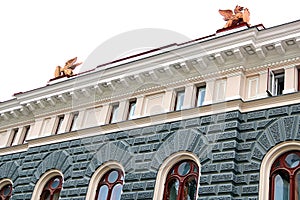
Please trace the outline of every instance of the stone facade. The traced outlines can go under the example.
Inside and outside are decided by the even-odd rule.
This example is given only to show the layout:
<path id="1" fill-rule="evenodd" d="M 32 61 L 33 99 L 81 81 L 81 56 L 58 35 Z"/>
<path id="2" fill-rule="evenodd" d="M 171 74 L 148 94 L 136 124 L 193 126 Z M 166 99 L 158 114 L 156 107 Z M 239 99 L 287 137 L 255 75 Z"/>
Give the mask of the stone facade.
<path id="1" fill-rule="evenodd" d="M 13 200 L 29 200 L 36 184 L 39 179 L 48 169 L 59 169 L 64 175 L 63 189 L 60 196 L 64 200 L 85 200 L 86 194 L 91 176 L 100 165 L 108 161 L 117 161 L 125 168 L 125 182 L 121 200 L 152 199 L 156 183 L 157 172 L 164 161 L 171 155 L 177 152 L 184 151 L 191 152 L 199 158 L 201 165 L 201 170 L 199 192 L 199 200 L 258 199 L 259 188 L 260 166 L 265 154 L 274 146 L 285 141 L 300 141 L 300 135 L 299 122 L 300 104 L 242 113 L 238 110 L 234 111 L 184 120 L 128 130 L 90 137 L 77 137 L 81 139 L 28 148 L 29 151 L 0 156 L 0 178 L 10 178 L 14 182 Z"/>

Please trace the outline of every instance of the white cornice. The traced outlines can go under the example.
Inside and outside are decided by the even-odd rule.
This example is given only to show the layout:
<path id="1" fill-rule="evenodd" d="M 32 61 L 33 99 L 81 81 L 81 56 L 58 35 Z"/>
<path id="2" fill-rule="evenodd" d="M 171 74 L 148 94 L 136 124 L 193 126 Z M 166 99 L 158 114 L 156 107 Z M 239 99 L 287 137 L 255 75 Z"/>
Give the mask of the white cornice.
<path id="1" fill-rule="evenodd" d="M 71 101 L 87 98 L 92 94 L 97 95 L 97 101 L 106 101 L 127 95 L 131 85 L 142 85 L 150 81 L 158 84 L 159 86 L 135 90 L 134 94 L 139 95 L 144 92 L 151 91 L 163 87 L 173 87 L 183 83 L 199 80 L 210 80 L 243 72 L 247 73 L 258 72 L 263 70 L 268 67 L 291 66 L 289 65 L 300 64 L 299 58 L 295 56 L 300 54 L 299 40 L 300 34 L 300 20 L 292 23 L 286 24 L 268 29 L 259 30 L 255 27 L 224 35 L 217 34 L 207 38 L 172 46 L 161 51 L 133 59 L 122 61 L 78 75 L 62 81 L 51 82 L 46 86 L 22 93 L 16 94 L 14 99 L 0 103 L 0 113 L 6 120 L 17 117 L 27 112 L 34 112 L 38 109 L 43 109 L 60 104 L 67 104 Z M 277 51 L 278 56 L 269 57 L 266 45 L 273 45 Z M 291 41 L 290 44 L 294 45 L 292 51 L 287 48 L 286 41 Z M 243 66 L 243 69 L 235 66 Z M 165 78 L 170 76 L 170 80 Z M 104 96 L 109 93 L 112 95 Z M 83 106 L 83 103 L 77 106 Z"/>

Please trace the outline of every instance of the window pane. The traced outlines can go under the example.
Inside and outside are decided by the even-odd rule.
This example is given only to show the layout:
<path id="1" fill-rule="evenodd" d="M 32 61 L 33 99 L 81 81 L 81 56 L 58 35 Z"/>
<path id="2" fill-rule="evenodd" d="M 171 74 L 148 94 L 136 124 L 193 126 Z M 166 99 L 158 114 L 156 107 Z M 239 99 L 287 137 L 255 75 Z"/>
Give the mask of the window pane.
<path id="1" fill-rule="evenodd" d="M 189 180 L 189 181 L 185 183 L 184 189 L 184 193 L 183 196 L 184 194 L 183 200 L 192 200 L 196 199 L 197 184 L 195 179 L 193 179 Z"/>
<path id="2" fill-rule="evenodd" d="M 61 179 L 57 178 L 56 179 L 55 178 L 51 184 L 51 187 L 52 189 L 56 189 L 60 184 L 60 180 Z"/>
<path id="3" fill-rule="evenodd" d="M 181 110 L 183 105 L 184 97 L 184 91 L 178 91 L 177 94 L 176 100 L 175 111 Z"/>
<path id="4" fill-rule="evenodd" d="M 123 186 L 120 184 L 118 184 L 113 188 L 111 198 L 109 199 L 114 200 L 119 200 L 121 199 L 122 189 Z"/>
<path id="5" fill-rule="evenodd" d="M 115 171 L 115 170 L 111 172 L 110 173 L 108 177 L 108 182 L 111 183 L 115 183 L 113 182 L 117 181 L 119 173 L 118 175 L 118 171 Z"/>
<path id="6" fill-rule="evenodd" d="M 10 196 L 10 195 L 12 191 L 12 185 L 7 185 L 5 186 L 4 186 L 2 190 L 4 190 L 2 191 L 4 192 L 0 191 L 0 195 L 2 192 L 5 198 L 6 197 Z"/>
<path id="7" fill-rule="evenodd" d="M 180 164 L 178 168 L 178 171 L 179 175 L 183 176 L 189 173 L 190 169 L 191 168 L 190 163 L 186 162 L 184 162 Z"/>
<path id="8" fill-rule="evenodd" d="M 197 93 L 198 93 L 197 97 L 197 101 L 196 105 L 197 107 L 202 106 L 204 101 L 205 97 L 206 88 L 204 87 L 198 87 L 200 88 L 196 88 L 198 89 Z"/>
<path id="9" fill-rule="evenodd" d="M 114 123 L 117 122 L 117 117 L 118 113 L 119 105 L 114 105 L 112 108 L 111 116 L 110 123 Z"/>
<path id="10" fill-rule="evenodd" d="M 13 134 L 10 144 L 11 147 L 13 145 L 17 134 L 19 129 L 17 128 L 18 129 L 14 129 L 12 133 Z"/>
<path id="11" fill-rule="evenodd" d="M 170 181 L 168 185 L 169 193 L 168 195 L 170 195 L 166 198 L 169 200 L 176 200 L 178 195 L 179 183 L 180 182 L 176 179 L 175 179 L 171 181 Z"/>
<path id="12" fill-rule="evenodd" d="M 136 106 L 136 102 L 134 101 L 135 102 L 130 102 L 129 107 L 128 120 L 129 120 L 133 118 Z"/>
<path id="13" fill-rule="evenodd" d="M 70 131 L 74 131 L 77 130 L 77 123 L 78 117 L 78 113 L 74 113 L 76 114 L 73 114 L 73 118 L 71 124 Z"/>
<path id="14" fill-rule="evenodd" d="M 50 192 L 48 191 L 44 191 L 41 196 L 41 200 L 50 200 Z"/>
<path id="15" fill-rule="evenodd" d="M 300 162 L 300 158 L 299 155 L 295 154 L 296 153 L 292 153 L 288 155 L 287 154 L 285 161 L 287 165 L 291 168 L 294 168 L 298 166 Z"/>
<path id="16" fill-rule="evenodd" d="M 289 181 L 288 177 L 284 178 L 279 173 L 275 178 L 275 185 L 274 190 L 275 188 L 274 195 L 275 193 L 274 198 L 276 200 L 289 200 Z"/>
<path id="17" fill-rule="evenodd" d="M 59 200 L 59 193 L 60 195 L 59 191 L 58 193 L 53 194 L 53 199 L 51 200 Z"/>
<path id="18" fill-rule="evenodd" d="M 108 186 L 104 185 L 100 187 L 97 200 L 107 200 L 108 190 Z"/>
<path id="19" fill-rule="evenodd" d="M 64 132 L 62 128 L 62 124 L 64 119 L 64 116 L 59 116 L 58 119 L 57 125 L 56 129 L 55 134 L 59 134 Z"/>

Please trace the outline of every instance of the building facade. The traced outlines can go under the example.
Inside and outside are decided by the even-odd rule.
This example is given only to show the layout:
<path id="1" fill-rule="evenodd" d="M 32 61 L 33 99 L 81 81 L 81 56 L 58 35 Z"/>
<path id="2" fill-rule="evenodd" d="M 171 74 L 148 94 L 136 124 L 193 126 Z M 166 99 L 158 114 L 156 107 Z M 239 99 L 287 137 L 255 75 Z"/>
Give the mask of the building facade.
<path id="1" fill-rule="evenodd" d="M 266 29 L 261 25 L 251 27 L 243 26 L 221 31 L 211 36 L 147 52 L 143 54 L 120 60 L 68 78 L 52 80 L 44 87 L 21 93 L 15 94 L 13 99 L 0 103 L 0 199 L 26 200 L 45 199 L 83 200 L 88 199 L 115 199 L 134 200 L 138 199 L 173 200 L 211 200 L 298 199 L 300 195 L 298 183 L 300 179 L 300 95 L 299 91 L 300 43 L 300 20 Z"/>

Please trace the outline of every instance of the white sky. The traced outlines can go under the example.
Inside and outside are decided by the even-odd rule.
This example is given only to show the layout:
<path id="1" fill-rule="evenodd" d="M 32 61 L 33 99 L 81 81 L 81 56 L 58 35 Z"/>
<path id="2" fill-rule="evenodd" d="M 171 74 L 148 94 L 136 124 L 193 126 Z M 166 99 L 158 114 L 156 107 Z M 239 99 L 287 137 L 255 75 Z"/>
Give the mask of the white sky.
<path id="1" fill-rule="evenodd" d="M 23 92 L 46 85 L 49 79 L 53 78 L 56 65 L 63 66 L 66 60 L 77 56 L 79 61 L 83 61 L 100 45 L 115 36 L 128 31 L 148 28 L 165 29 L 177 32 L 189 38 L 194 39 L 213 34 L 225 25 L 222 16 L 218 14 L 218 9 L 233 9 L 237 4 L 248 8 L 251 14 L 250 19 L 251 25 L 263 24 L 267 28 L 294 21 L 300 19 L 299 4 L 296 0 L 275 1 L 251 0 L 246 1 L 240 0 L 235 1 L 217 0 L 153 0 L 149 1 L 141 0 L 112 0 L 108 1 L 94 0 L 51 0 L 46 1 L 34 0 L 2 0 L 0 4 L 0 61 L 1 65 L 0 82 L 0 102 L 13 98 L 13 93 Z M 80 66 L 74 71 L 80 70 Z"/>

